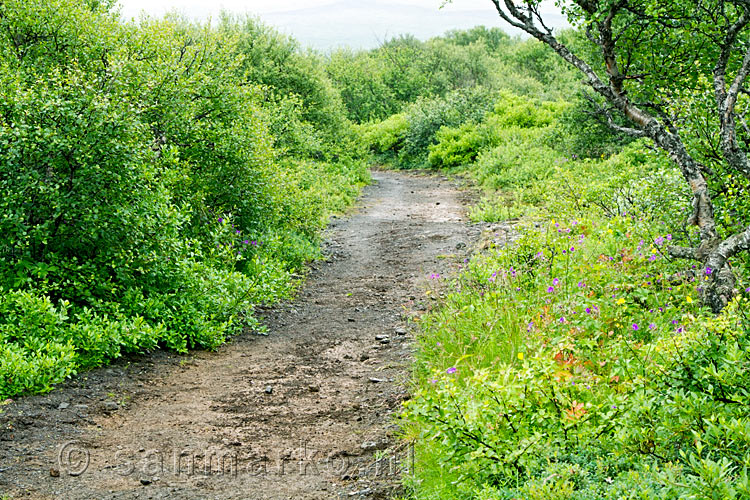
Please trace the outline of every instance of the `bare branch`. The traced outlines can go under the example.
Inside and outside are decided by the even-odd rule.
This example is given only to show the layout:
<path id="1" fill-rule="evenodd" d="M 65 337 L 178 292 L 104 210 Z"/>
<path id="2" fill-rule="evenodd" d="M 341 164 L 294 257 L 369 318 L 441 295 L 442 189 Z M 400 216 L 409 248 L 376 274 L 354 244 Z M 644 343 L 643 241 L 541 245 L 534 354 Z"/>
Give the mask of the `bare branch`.
<path id="1" fill-rule="evenodd" d="M 647 136 L 643 130 L 637 129 L 621 126 L 615 123 L 611 115 L 612 114 L 607 114 L 607 123 L 609 127 L 616 131 L 635 137 L 642 138 Z"/>
<path id="2" fill-rule="evenodd" d="M 667 250 L 669 255 L 674 258 L 682 259 L 695 260 L 696 258 L 696 249 L 692 248 L 674 246 L 670 246 Z"/>
<path id="3" fill-rule="evenodd" d="M 721 147 L 726 161 L 743 175 L 750 179 L 750 163 L 746 155 L 738 145 L 735 117 L 735 107 L 739 93 L 743 90 L 743 85 L 750 71 L 750 47 L 746 51 L 742 63 L 730 86 L 727 90 L 726 73 L 731 54 L 735 48 L 739 35 L 750 23 L 750 16 L 746 7 L 737 21 L 728 28 L 723 41 L 720 45 L 721 50 L 713 71 L 714 79 L 714 90 L 720 122 Z"/>
<path id="4" fill-rule="evenodd" d="M 711 269 L 718 270 L 722 269 L 726 263 L 728 259 L 740 252 L 750 250 L 750 226 L 744 230 L 733 235 L 721 242 L 711 254 L 706 263 Z"/>
<path id="5" fill-rule="evenodd" d="M 726 100 L 726 112 L 734 112 L 734 109 L 739 92 L 742 85 L 750 72 L 750 47 L 748 47 L 741 66 L 735 77 L 735 78 L 727 93 Z"/>

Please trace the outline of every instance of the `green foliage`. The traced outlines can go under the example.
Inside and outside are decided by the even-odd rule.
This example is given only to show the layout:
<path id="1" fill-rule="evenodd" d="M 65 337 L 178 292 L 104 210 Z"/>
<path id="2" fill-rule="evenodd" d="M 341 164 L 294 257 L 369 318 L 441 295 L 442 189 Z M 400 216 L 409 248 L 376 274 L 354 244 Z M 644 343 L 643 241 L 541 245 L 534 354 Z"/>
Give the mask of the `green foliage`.
<path id="1" fill-rule="evenodd" d="M 569 156 L 575 155 L 582 158 L 599 158 L 617 153 L 626 145 L 634 141 L 632 137 L 616 133 L 601 116 L 597 115 L 590 102 L 580 95 L 576 100 L 559 115 L 556 126 L 549 131 L 549 135 L 546 139 L 547 143 L 555 144 L 556 149 Z"/>
<path id="2" fill-rule="evenodd" d="M 540 174 L 546 170 L 538 164 L 546 162 L 551 165 L 555 160 L 560 161 L 560 155 L 548 148 L 542 158 L 529 158 L 527 154 L 539 154 L 543 151 L 536 145 L 565 105 L 561 103 L 549 102 L 542 102 L 518 96 L 506 91 L 501 91 L 494 97 L 495 101 L 492 112 L 483 117 L 481 123 L 467 123 L 456 129 L 446 128 L 441 129 L 436 136 L 437 143 L 429 146 L 430 154 L 428 158 L 433 167 L 453 167 L 468 164 L 480 158 L 475 168 L 477 179 L 484 185 L 495 188 L 512 184 L 521 187 L 538 179 L 529 173 Z"/>
<path id="3" fill-rule="evenodd" d="M 361 125 L 360 128 L 362 139 L 372 152 L 381 157 L 390 155 L 395 156 L 403 147 L 403 143 L 409 124 L 405 114 L 395 114 L 382 121 Z"/>
<path id="4" fill-rule="evenodd" d="M 456 167 L 473 162 L 480 151 L 489 140 L 474 123 L 466 123 L 457 128 L 441 127 L 436 135 L 437 143 L 429 145 L 428 161 L 432 167 Z"/>
<path id="5" fill-rule="evenodd" d="M 515 127 L 503 130 L 503 135 L 499 145 L 478 155 L 475 170 L 476 179 L 484 186 L 494 189 L 516 187 L 527 187 L 549 177 L 554 171 L 554 167 L 565 160 L 560 154 L 551 148 L 537 145 L 541 142 L 543 132 L 538 129 L 526 129 Z"/>
<path id="6" fill-rule="evenodd" d="M 499 95 L 495 103 L 492 115 L 488 116 L 488 126 L 495 128 L 507 128 L 511 127 L 528 128 L 540 128 L 552 124 L 559 112 L 568 106 L 563 102 L 541 101 L 516 95 L 503 90 Z"/>
<path id="7" fill-rule="evenodd" d="M 402 167 L 412 168 L 422 166 L 426 163 L 429 147 L 437 142 L 437 132 L 443 127 L 454 127 L 481 120 L 491 104 L 490 97 L 485 89 L 475 88 L 474 89 L 454 91 L 443 98 L 420 99 L 405 111 L 408 127 L 404 135 L 404 145 L 399 154 L 400 163 Z"/>
<path id="8" fill-rule="evenodd" d="M 443 37 L 449 43 L 460 46 L 467 46 L 476 44 L 480 44 L 485 46 L 488 52 L 497 54 L 506 49 L 512 44 L 510 36 L 501 29 L 496 27 L 488 28 L 484 26 L 477 26 L 467 30 L 451 30 L 445 33 Z"/>
<path id="9" fill-rule="evenodd" d="M 683 224 L 691 197 L 679 172 L 665 155 L 655 152 L 643 141 L 622 141 L 608 133 L 587 139 L 591 122 L 573 128 L 569 112 L 582 109 L 503 93 L 482 121 L 440 130 L 430 151 L 434 166 L 461 168 L 487 189 L 487 194 L 471 217 L 492 222 L 525 215 L 517 244 L 475 256 L 455 281 L 434 284 L 440 305 L 421 319 L 414 392 L 403 413 L 405 438 L 415 441 L 417 462 L 412 476 L 405 480 L 415 498 L 500 499 L 589 499 L 750 498 L 748 477 L 750 413 L 747 373 L 750 357 L 749 288 L 717 317 L 699 306 L 700 291 L 711 270 L 691 268 L 669 258 L 665 247 L 672 243 L 689 245 L 697 236 Z M 570 153 L 573 144 L 588 144 L 585 155 Z"/>
<path id="10" fill-rule="evenodd" d="M 569 95 L 577 85 L 575 73 L 561 62 L 552 51 L 540 42 L 512 39 L 499 29 L 480 26 L 467 30 L 455 30 L 422 43 L 411 36 L 396 37 L 385 42 L 377 49 L 355 52 L 345 49 L 334 52 L 327 58 L 326 71 L 340 90 L 349 118 L 360 123 L 383 120 L 395 113 L 401 113 L 418 100 L 443 98 L 460 89 L 484 88 L 489 92 L 505 89 L 525 96 L 544 96 L 556 98 Z"/>
<path id="11" fill-rule="evenodd" d="M 662 257 L 665 234 L 646 241 L 655 222 L 630 214 L 624 217 L 548 220 L 542 230 L 526 228 L 518 245 L 475 258 L 457 282 L 444 285 L 453 289 L 440 308 L 423 319 L 417 370 L 418 387 L 405 412 L 407 436 L 417 439 L 416 489 L 418 498 L 682 498 L 686 497 L 711 498 L 710 491 L 721 491 L 721 498 L 742 498 L 746 493 L 747 429 L 750 422 L 746 374 L 749 360 L 747 298 L 740 298 L 718 319 L 697 306 L 696 289 L 705 272 L 667 280 L 680 266 Z M 633 496 L 632 483 L 638 477 L 641 496 Z"/>
<path id="12" fill-rule="evenodd" d="M 298 43 L 290 37 L 281 34 L 252 17 L 231 15 L 223 12 L 220 22 L 219 31 L 237 42 L 232 48 L 237 62 L 235 72 L 246 83 L 263 86 L 263 99 L 269 104 L 264 108 L 270 115 L 271 130 L 278 148 L 298 156 L 332 159 L 342 154 L 347 148 L 346 140 L 351 131 L 340 95 L 326 74 L 323 62 L 316 54 L 301 52 Z"/>
<path id="13" fill-rule="evenodd" d="M 0 199 L 0 371 L 0 396 L 45 391 L 79 370 L 102 364 L 123 355 L 162 347 L 182 352 L 192 348 L 213 348 L 244 328 L 260 328 L 252 315 L 254 305 L 288 297 L 294 288 L 293 272 L 317 254 L 317 236 L 331 212 L 344 209 L 367 178 L 358 141 L 342 105 L 317 56 L 300 52 L 295 43 L 253 20 L 224 17 L 217 29 L 173 17 L 124 23 L 102 5 L 60 0 L 49 2 L 13 0 L 0 5 Z"/>

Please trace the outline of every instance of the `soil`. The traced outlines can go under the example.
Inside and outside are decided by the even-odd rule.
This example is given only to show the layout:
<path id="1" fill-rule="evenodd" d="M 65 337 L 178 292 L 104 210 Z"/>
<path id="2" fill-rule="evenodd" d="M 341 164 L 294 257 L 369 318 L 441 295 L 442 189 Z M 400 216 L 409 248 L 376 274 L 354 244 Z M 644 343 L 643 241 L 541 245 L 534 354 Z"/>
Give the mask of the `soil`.
<path id="1" fill-rule="evenodd" d="M 314 262 L 296 299 L 259 312 L 270 333 L 266 336 L 249 333 L 234 338 L 216 352 L 192 352 L 185 356 L 162 352 L 120 361 L 108 367 L 87 372 L 46 395 L 22 398 L 0 405 L 0 498 L 50 499 L 157 498 L 202 499 L 286 499 L 387 498 L 401 494 L 399 477 L 412 466 L 410 450 L 398 438 L 397 414 L 406 397 L 415 335 L 409 317 L 430 308 L 433 296 L 424 292 L 435 284 L 430 274 L 451 275 L 478 241 L 483 226 L 469 224 L 465 216 L 466 194 L 459 181 L 423 174 L 376 170 L 352 215 L 334 219 L 325 235 L 324 260 Z"/>

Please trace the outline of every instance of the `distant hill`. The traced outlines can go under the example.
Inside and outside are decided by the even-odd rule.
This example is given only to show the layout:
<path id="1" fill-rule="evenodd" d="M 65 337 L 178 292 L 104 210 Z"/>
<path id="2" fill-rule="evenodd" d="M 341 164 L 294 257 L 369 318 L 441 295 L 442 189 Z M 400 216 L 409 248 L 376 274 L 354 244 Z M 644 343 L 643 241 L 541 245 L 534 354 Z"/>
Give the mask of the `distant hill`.
<path id="1" fill-rule="evenodd" d="M 452 6 L 443 9 L 422 7 L 393 1 L 377 0 L 343 0 L 333 4 L 275 13 L 262 14 L 261 18 L 268 23 L 295 37 L 304 45 L 308 45 L 320 50 L 325 50 L 341 46 L 348 46 L 354 48 L 373 48 L 385 39 L 401 34 L 409 33 L 420 39 L 425 39 L 439 35 L 450 29 L 469 28 L 477 25 L 498 26 L 510 33 L 516 33 L 503 23 L 488 0 L 486 10 L 459 10 Z M 560 15 L 550 17 L 552 26 L 563 26 L 563 21 Z"/>

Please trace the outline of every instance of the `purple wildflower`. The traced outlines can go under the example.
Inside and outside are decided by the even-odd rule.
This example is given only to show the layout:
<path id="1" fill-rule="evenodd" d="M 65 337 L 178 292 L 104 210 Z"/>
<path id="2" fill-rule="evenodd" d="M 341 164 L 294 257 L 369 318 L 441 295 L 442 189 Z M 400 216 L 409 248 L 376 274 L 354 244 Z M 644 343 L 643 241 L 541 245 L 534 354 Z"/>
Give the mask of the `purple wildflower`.
<path id="1" fill-rule="evenodd" d="M 453 374 L 457 371 L 456 367 L 451 367 L 446 370 L 447 375 L 448 374 Z"/>

